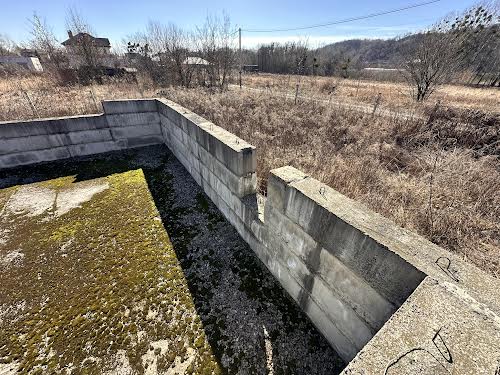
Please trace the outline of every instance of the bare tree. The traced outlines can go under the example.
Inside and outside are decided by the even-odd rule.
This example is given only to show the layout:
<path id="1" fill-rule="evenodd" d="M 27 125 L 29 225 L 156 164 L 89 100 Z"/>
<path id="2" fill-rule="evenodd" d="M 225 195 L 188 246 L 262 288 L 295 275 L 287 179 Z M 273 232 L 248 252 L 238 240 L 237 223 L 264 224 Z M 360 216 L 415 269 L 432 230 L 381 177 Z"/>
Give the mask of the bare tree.
<path id="1" fill-rule="evenodd" d="M 497 30 L 498 18 L 486 8 L 480 5 L 474 7 L 453 19 L 445 19 L 426 32 L 416 36 L 417 40 L 404 50 L 404 59 L 403 66 L 400 72 L 409 85 L 412 97 L 419 102 L 428 98 L 438 86 L 451 80 L 456 73 L 465 69 L 477 62 L 479 56 L 484 56 L 484 50 L 495 38 L 485 38 L 485 30 L 495 36 Z"/>
<path id="2" fill-rule="evenodd" d="M 41 18 L 37 13 L 34 13 L 32 18 L 28 20 L 30 25 L 31 40 L 29 42 L 30 47 L 41 53 L 42 57 L 47 57 L 48 61 L 44 62 L 52 63 L 56 68 L 60 68 L 66 59 L 59 47 L 59 43 L 50 26 L 46 22 L 46 20 Z"/>
<path id="3" fill-rule="evenodd" d="M 187 60 L 189 56 L 189 49 L 192 43 L 192 34 L 180 28 L 171 22 L 166 26 L 156 23 L 150 23 L 148 29 L 148 33 L 156 51 L 158 51 L 157 55 L 160 62 L 169 72 L 174 74 L 178 83 L 185 87 L 189 87 L 191 83 L 193 71 L 192 67 Z"/>
<path id="4" fill-rule="evenodd" d="M 463 54 L 463 69 L 471 72 L 471 83 L 481 84 L 482 83 L 493 86 L 500 84 L 500 1 L 482 3 L 473 7 L 465 12 L 461 17 L 457 17 L 454 21 L 453 27 L 456 34 L 462 34 L 463 44 L 461 53 Z"/>
<path id="5" fill-rule="evenodd" d="M 204 25 L 197 28 L 195 34 L 197 50 L 201 57 L 209 63 L 206 66 L 209 87 L 217 88 L 222 91 L 226 88 L 230 73 L 236 61 L 235 59 L 234 40 L 229 17 L 225 13 L 222 18 L 215 16 L 207 16 Z"/>
<path id="6" fill-rule="evenodd" d="M 185 63 L 189 55 L 189 48 L 192 43 L 192 34 L 182 29 L 171 23 L 166 26 L 158 22 L 149 22 L 145 33 L 139 33 L 131 37 L 134 42 L 128 42 L 127 47 L 129 54 L 136 57 L 136 59 L 139 63 L 139 69 L 148 74 L 156 83 L 165 84 L 176 84 L 189 87 L 192 80 L 192 70 L 190 65 Z"/>

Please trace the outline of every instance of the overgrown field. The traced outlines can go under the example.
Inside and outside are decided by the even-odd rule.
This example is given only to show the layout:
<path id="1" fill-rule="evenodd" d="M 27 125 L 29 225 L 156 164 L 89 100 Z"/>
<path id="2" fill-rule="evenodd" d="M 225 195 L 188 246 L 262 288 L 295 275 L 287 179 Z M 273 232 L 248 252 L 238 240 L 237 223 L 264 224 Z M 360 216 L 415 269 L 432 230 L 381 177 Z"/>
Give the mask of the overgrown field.
<path id="1" fill-rule="evenodd" d="M 193 90 L 171 90 L 164 92 L 166 96 L 254 144 L 258 151 L 258 172 L 260 188 L 265 192 L 267 175 L 270 169 L 286 165 L 293 165 L 350 197 L 366 204 L 374 210 L 415 231 L 451 251 L 455 252 L 496 276 L 500 276 L 500 211 L 499 118 L 494 116 L 477 119 L 470 115 L 467 123 L 461 123 L 467 114 L 453 115 L 454 111 L 443 111 L 435 114 L 429 121 L 401 119 L 360 113 L 324 103 L 305 101 L 297 104 L 278 95 L 250 93 L 239 94 L 234 92 L 212 95 Z"/>
<path id="2" fill-rule="evenodd" d="M 54 82 L 40 79 L 27 94 L 38 101 L 37 110 L 42 117 L 96 112 L 98 107 L 93 101 L 91 89 L 97 100 L 162 95 L 179 103 L 254 144 L 258 149 L 258 172 L 260 189 L 264 192 L 269 169 L 291 164 L 352 198 L 361 201 L 374 210 L 415 231 L 498 277 L 500 273 L 500 138 L 499 91 L 451 86 L 442 88 L 431 101 L 418 109 L 418 117 L 413 118 L 359 111 L 324 101 L 299 100 L 296 105 L 293 99 L 283 97 L 283 91 L 275 89 L 252 92 L 231 87 L 230 93 L 212 94 L 201 89 L 151 88 L 142 84 L 112 84 L 88 87 L 59 87 Z M 398 91 L 403 86 L 392 83 L 355 82 L 344 79 L 334 95 L 336 100 L 370 103 L 373 93 L 382 92 L 381 105 L 398 110 L 408 103 L 407 97 Z M 0 120 L 32 118 L 32 110 L 22 91 L 13 91 L 0 82 Z M 313 78 L 303 78 L 300 88 L 324 98 L 320 94 L 331 78 L 318 78 L 317 86 L 313 85 Z M 266 81 L 266 75 L 245 76 L 244 85 L 252 85 L 252 80 Z M 294 77 L 280 76 L 282 83 L 293 87 Z M 442 104 L 436 110 L 434 101 L 439 99 Z M 256 87 L 263 82 L 253 82 Z"/>
<path id="3" fill-rule="evenodd" d="M 403 82 L 384 82 L 372 80 L 344 79 L 337 77 L 324 77 L 302 76 L 271 74 L 244 75 L 243 85 L 248 87 L 264 89 L 276 93 L 286 93 L 290 95 L 295 95 L 296 85 L 299 84 L 299 95 L 308 96 L 313 98 L 362 104 L 372 107 L 378 101 L 378 107 L 409 113 L 421 113 L 434 107 L 438 101 L 443 106 L 458 110 L 462 109 L 477 110 L 489 113 L 493 112 L 500 113 L 500 92 L 497 88 L 469 87 L 458 85 L 445 85 L 441 87 L 423 104 L 416 105 L 409 95 L 409 87 Z"/>

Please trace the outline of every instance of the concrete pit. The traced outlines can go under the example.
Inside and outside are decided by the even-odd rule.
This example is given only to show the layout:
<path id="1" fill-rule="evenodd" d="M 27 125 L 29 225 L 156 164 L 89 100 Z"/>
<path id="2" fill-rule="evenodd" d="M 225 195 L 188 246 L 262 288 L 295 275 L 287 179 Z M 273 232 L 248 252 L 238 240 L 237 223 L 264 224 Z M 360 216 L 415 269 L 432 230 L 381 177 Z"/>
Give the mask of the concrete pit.
<path id="1" fill-rule="evenodd" d="M 399 226 L 289 165 L 270 171 L 266 198 L 257 195 L 256 147 L 171 101 L 158 99 L 103 101 L 104 114 L 0 124 L 0 166 L 3 170 L 2 211 L 0 315 L 2 322 L 0 357 L 4 372 L 17 369 L 72 368 L 83 363 L 93 371 L 115 371 L 118 366 L 146 373 L 161 370 L 202 373 L 336 373 L 347 363 L 345 374 L 412 374 L 416 373 L 497 374 L 500 370 L 500 281 L 416 234 Z M 79 158 L 119 150 L 118 156 Z M 30 166 L 21 171 L 12 168 L 63 159 L 67 160 Z"/>

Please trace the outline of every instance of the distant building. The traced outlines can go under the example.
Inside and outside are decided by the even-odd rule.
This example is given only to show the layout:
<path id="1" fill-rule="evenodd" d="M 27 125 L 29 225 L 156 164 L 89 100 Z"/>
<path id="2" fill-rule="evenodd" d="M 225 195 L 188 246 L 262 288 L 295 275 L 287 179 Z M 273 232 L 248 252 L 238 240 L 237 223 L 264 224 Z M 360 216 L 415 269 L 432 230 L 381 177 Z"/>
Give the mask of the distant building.
<path id="1" fill-rule="evenodd" d="M 242 67 L 244 72 L 258 72 L 259 70 L 259 66 L 257 65 L 250 65 L 246 64 L 248 65 L 243 65 L 243 67 Z"/>
<path id="2" fill-rule="evenodd" d="M 203 58 L 191 56 L 192 57 L 187 57 L 183 62 L 184 65 L 194 66 L 198 66 L 200 67 L 212 65 L 211 63 L 204 59 Z"/>
<path id="3" fill-rule="evenodd" d="M 108 38 L 98 38 L 83 32 L 73 35 L 72 31 L 68 29 L 68 39 L 61 43 L 66 49 L 70 67 L 76 68 L 85 63 L 82 60 L 80 48 L 83 46 L 90 46 L 94 49 L 96 54 L 100 58 L 102 66 L 113 66 L 114 60 L 110 53 L 111 45 Z"/>
<path id="4" fill-rule="evenodd" d="M 91 43 L 91 45 L 99 50 L 99 52 L 107 54 L 110 50 L 111 46 L 108 38 L 97 38 L 87 33 L 80 33 L 73 35 L 72 31 L 68 29 L 68 39 L 61 43 L 69 52 L 74 51 L 76 47 L 85 43 Z"/>
<path id="5" fill-rule="evenodd" d="M 0 56 L 0 66 L 6 66 L 10 65 L 14 66 L 18 66 L 34 72 L 42 72 L 43 68 L 38 57 L 23 56 L 16 55 L 12 56 Z"/>

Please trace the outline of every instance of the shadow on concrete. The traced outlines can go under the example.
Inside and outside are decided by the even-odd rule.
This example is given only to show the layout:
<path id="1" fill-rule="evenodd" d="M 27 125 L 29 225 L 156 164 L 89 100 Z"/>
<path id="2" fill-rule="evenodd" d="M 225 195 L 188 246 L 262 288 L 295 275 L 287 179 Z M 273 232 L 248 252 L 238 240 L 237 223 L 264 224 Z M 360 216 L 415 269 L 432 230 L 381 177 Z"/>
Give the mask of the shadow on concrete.
<path id="1" fill-rule="evenodd" d="M 254 374 L 264 374 L 272 372 L 276 374 L 337 374 L 346 366 L 304 314 L 273 277 L 182 166 L 164 145 L 144 148 L 110 153 L 97 156 L 48 163 L 11 170 L 0 171 L 0 188 L 43 181 L 60 177 L 74 176 L 75 182 L 103 177 L 136 169 L 142 169 L 152 197 L 185 275 L 197 312 L 201 319 L 206 336 L 223 373 Z"/>

